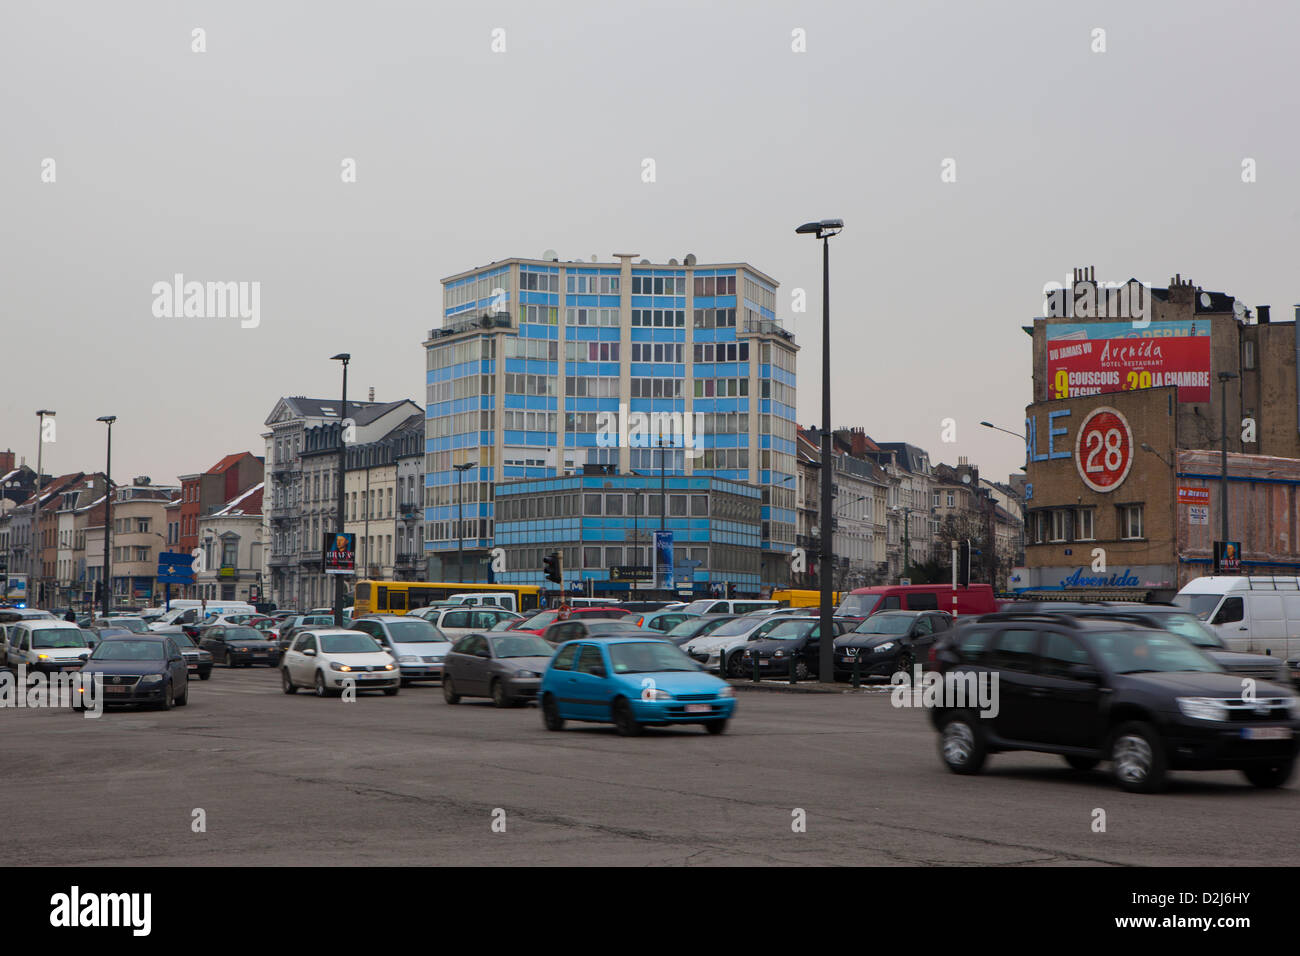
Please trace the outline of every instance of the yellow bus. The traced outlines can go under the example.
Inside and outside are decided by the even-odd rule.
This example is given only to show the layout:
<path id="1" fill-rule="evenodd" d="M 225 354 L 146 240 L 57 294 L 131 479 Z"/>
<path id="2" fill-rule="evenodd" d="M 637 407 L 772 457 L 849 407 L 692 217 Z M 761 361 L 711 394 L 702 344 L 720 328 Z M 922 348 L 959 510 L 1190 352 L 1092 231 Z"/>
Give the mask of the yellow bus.
<path id="1" fill-rule="evenodd" d="M 509 595 L 514 597 L 514 609 L 526 614 L 540 609 L 541 588 L 533 585 L 509 585 L 443 582 L 437 583 L 363 580 L 356 583 L 353 618 L 367 614 L 380 613 L 401 615 L 460 594 L 482 594 L 489 597 L 484 603 L 492 603 L 490 595 Z"/>
<path id="2" fill-rule="evenodd" d="M 793 589 L 773 590 L 771 598 L 784 606 L 793 608 L 816 607 L 820 606 L 820 591 L 816 590 Z M 833 592 L 832 604 L 838 608 L 843 592 Z"/>

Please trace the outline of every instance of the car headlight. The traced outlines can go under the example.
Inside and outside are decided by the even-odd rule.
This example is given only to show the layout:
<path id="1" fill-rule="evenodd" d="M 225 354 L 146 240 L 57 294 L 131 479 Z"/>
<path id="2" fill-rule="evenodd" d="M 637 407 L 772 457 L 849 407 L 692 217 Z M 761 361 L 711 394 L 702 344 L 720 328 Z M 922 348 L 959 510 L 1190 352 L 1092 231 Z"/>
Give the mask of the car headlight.
<path id="1" fill-rule="evenodd" d="M 164 675 L 158 674 L 151 674 L 145 675 L 140 679 L 140 684 L 143 686 L 158 684 L 162 683 L 164 680 Z"/>
<path id="2" fill-rule="evenodd" d="M 517 672 L 516 676 L 520 678 L 535 678 L 541 676 L 537 673 L 530 670 L 521 670 Z"/>
<path id="3" fill-rule="evenodd" d="M 389 671 L 396 669 L 396 665 L 391 663 L 384 665 L 384 670 Z"/>
<path id="4" fill-rule="evenodd" d="M 422 662 L 420 656 L 404 655 L 399 658 L 399 663 L 417 664 Z"/>
<path id="5" fill-rule="evenodd" d="M 1288 699 L 1285 704 L 1293 715 L 1300 714 L 1300 697 L 1293 696 Z"/>
<path id="6" fill-rule="evenodd" d="M 732 686 L 728 685 L 718 690 L 718 696 L 726 698 L 735 697 L 735 690 Z"/>
<path id="7" fill-rule="evenodd" d="M 240 653 L 248 653 L 250 648 L 245 647 L 241 647 L 234 649 Z"/>
<path id="8" fill-rule="evenodd" d="M 888 651 L 892 649 L 896 646 L 895 642 L 890 641 L 876 646 L 872 649 L 873 653 L 879 653 Z"/>
<path id="9" fill-rule="evenodd" d="M 773 657 L 785 657 L 785 651 L 777 649 L 773 654 Z"/>
<path id="10" fill-rule="evenodd" d="M 1175 699 L 1182 714 L 1190 718 L 1222 721 L 1228 719 L 1228 711 L 1223 702 L 1212 698 L 1196 697 L 1180 697 Z"/>
<path id="11" fill-rule="evenodd" d="M 641 699 L 649 701 L 649 700 L 660 701 L 673 699 L 673 695 L 666 691 L 656 688 L 646 688 L 642 690 Z"/>
<path id="12" fill-rule="evenodd" d="M 49 655 L 45 654 L 38 654 L 37 657 L 38 660 L 45 660 L 49 659 Z"/>
<path id="13" fill-rule="evenodd" d="M 332 660 L 329 665 L 332 670 L 346 672 L 352 671 L 352 667 Z"/>

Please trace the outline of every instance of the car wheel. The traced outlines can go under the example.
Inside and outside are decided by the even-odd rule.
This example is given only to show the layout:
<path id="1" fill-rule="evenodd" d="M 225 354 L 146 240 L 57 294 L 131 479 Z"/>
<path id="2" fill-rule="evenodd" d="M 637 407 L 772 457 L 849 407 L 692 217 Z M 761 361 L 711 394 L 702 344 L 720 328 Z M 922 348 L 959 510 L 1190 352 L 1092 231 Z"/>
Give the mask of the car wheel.
<path id="1" fill-rule="evenodd" d="M 314 689 L 317 697 L 325 697 L 330 696 L 330 690 L 327 685 L 322 672 L 318 671 L 315 676 Z"/>
<path id="2" fill-rule="evenodd" d="M 458 704 L 461 699 L 460 695 L 455 692 L 450 676 L 444 674 L 442 681 L 442 689 L 445 702 L 449 704 Z"/>
<path id="3" fill-rule="evenodd" d="M 1078 771 L 1091 771 L 1100 763 L 1100 759 L 1070 755 L 1066 755 L 1064 759 L 1070 767 Z"/>
<path id="4" fill-rule="evenodd" d="M 729 719 L 722 719 L 708 722 L 704 724 L 705 730 L 712 735 L 719 735 L 725 733 Z"/>
<path id="5" fill-rule="evenodd" d="M 398 694 L 400 690 L 401 685 L 400 684 L 397 686 L 383 689 L 384 696 L 394 696 Z"/>
<path id="6" fill-rule="evenodd" d="M 491 695 L 494 705 L 498 708 L 508 708 L 513 706 L 513 701 L 507 694 L 504 682 L 499 679 L 493 679 L 491 686 Z"/>
<path id="7" fill-rule="evenodd" d="M 199 679 L 205 681 L 210 679 L 210 671 L 199 671 Z"/>
<path id="8" fill-rule="evenodd" d="M 1277 764 L 1265 764 L 1248 768 L 1242 771 L 1250 783 L 1257 788 L 1275 788 L 1284 785 L 1292 776 L 1295 764 L 1295 760 L 1288 760 Z"/>
<path id="9" fill-rule="evenodd" d="M 1118 727 L 1113 735 L 1110 750 L 1113 771 L 1116 781 L 1120 787 L 1131 792 L 1148 793 L 1158 792 L 1165 788 L 1167 766 L 1162 743 L 1153 726 L 1143 722 L 1129 722 Z"/>
<path id="10" fill-rule="evenodd" d="M 179 697 L 176 697 L 174 702 L 176 706 L 186 706 L 188 702 L 188 681 L 185 686 L 184 691 Z"/>
<path id="11" fill-rule="evenodd" d="M 987 750 L 982 730 L 976 722 L 980 719 L 965 711 L 950 716 L 943 726 L 940 739 L 941 756 L 948 769 L 957 774 L 975 774 L 980 772 L 987 757 Z"/>
<path id="12" fill-rule="evenodd" d="M 899 656 L 896 662 L 895 669 L 895 673 L 901 673 L 907 676 L 910 682 L 912 675 L 912 670 L 914 663 L 914 658 L 910 652 L 904 651 Z"/>
<path id="13" fill-rule="evenodd" d="M 282 668 L 282 687 L 285 694 L 295 694 L 299 688 L 294 684 L 287 668 Z"/>
<path id="14" fill-rule="evenodd" d="M 620 698 L 614 702 L 612 710 L 613 722 L 618 735 L 628 737 L 638 736 L 642 733 L 643 727 L 636 719 L 630 704 L 626 698 Z"/>
<path id="15" fill-rule="evenodd" d="M 731 655 L 728 659 L 725 670 L 727 677 L 737 678 L 741 678 L 745 676 L 745 669 L 742 651 L 737 651 Z"/>
<path id="16" fill-rule="evenodd" d="M 791 665 L 794 670 L 794 676 L 796 681 L 803 681 L 808 679 L 811 675 L 807 662 L 801 659 L 795 662 Z"/>
<path id="17" fill-rule="evenodd" d="M 557 705 L 552 694 L 547 693 L 542 700 L 542 711 L 545 728 L 551 731 L 562 731 L 567 721 L 560 717 Z"/>
<path id="18" fill-rule="evenodd" d="M 238 666 L 233 656 L 227 651 L 226 660 L 226 665 L 232 669 Z"/>
<path id="19" fill-rule="evenodd" d="M 163 710 L 170 710 L 173 705 L 173 687 L 171 681 L 168 679 L 159 708 Z"/>

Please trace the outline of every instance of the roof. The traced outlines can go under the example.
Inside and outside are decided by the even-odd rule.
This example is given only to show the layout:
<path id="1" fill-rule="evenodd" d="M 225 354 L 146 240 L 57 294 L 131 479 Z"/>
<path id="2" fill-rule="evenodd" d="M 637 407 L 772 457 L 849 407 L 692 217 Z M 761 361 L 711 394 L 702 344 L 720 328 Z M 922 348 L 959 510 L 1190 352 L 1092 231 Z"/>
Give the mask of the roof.
<path id="1" fill-rule="evenodd" d="M 208 470 L 205 474 L 218 474 L 224 472 L 233 466 L 245 457 L 253 457 L 250 452 L 246 452 L 232 453 L 225 456 Z"/>
<path id="2" fill-rule="evenodd" d="M 317 399 L 300 396 L 291 396 L 281 399 L 298 417 L 311 418 L 341 419 L 342 402 L 338 399 Z M 383 403 L 349 400 L 347 404 L 348 416 L 359 425 L 367 424 L 405 403 L 416 404 L 407 398 L 396 401 Z"/>
<path id="3" fill-rule="evenodd" d="M 230 500 L 220 509 L 208 517 L 227 517 L 251 515 L 261 515 L 263 511 L 263 494 L 265 482 L 259 482 Z"/>

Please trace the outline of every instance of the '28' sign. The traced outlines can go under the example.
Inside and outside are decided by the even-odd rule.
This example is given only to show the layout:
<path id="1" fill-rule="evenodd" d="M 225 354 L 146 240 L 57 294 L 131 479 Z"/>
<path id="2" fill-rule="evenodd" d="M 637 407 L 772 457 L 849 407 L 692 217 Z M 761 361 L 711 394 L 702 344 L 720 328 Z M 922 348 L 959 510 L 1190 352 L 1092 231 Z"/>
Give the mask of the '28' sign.
<path id="1" fill-rule="evenodd" d="M 1129 424 L 1121 413 L 1110 407 L 1098 407 L 1087 416 L 1077 431 L 1075 445 L 1075 458 L 1076 466 L 1085 484 L 1094 491 L 1103 493 L 1115 490 L 1125 480 L 1133 461 L 1133 440 Z"/>

